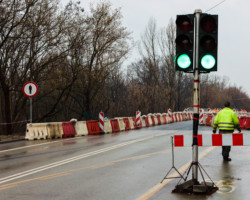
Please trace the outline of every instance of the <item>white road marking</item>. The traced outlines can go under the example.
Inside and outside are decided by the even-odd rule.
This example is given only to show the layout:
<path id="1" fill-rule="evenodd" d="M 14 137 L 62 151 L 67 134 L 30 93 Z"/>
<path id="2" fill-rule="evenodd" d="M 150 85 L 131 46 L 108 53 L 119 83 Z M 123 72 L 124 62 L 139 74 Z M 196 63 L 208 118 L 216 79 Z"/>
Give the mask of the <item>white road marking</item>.
<path id="1" fill-rule="evenodd" d="M 158 137 L 164 135 L 169 134 L 169 131 L 168 133 L 164 132 L 166 133 L 156 134 L 142 139 L 138 139 L 127 142 L 126 142 L 109 147 L 104 148 L 102 149 L 87 153 L 81 155 L 66 159 L 56 162 L 39 167 L 22 172 L 12 175 L 2 178 L 0 178 L 0 184 L 1 184 L 14 180 L 27 176 L 33 174 L 49 169 L 59 166 L 69 163 L 85 158 L 96 155 L 102 153 L 119 148 L 132 144 L 146 140 L 153 139 L 151 138 Z"/>
<path id="2" fill-rule="evenodd" d="M 65 141 L 70 140 L 72 140 L 72 138 L 68 139 L 65 139 L 57 141 L 49 142 L 48 142 L 37 144 L 26 146 L 14 148 L 0 151 L 0 153 L 8 152 L 17 150 L 24 149 L 28 148 L 35 147 L 43 145 L 51 144 Z"/>
<path id="3" fill-rule="evenodd" d="M 4 150 L 0 150 L 0 153 L 8 152 L 17 150 L 29 148 L 34 147 L 45 145 L 56 143 L 62 142 L 75 139 L 77 138 L 68 138 L 70 139 L 65 139 L 51 142 L 47 142 L 38 144 L 31 145 L 20 147 L 10 149 Z M 174 133 L 179 132 L 178 130 L 176 131 L 177 130 L 173 131 L 167 131 L 167 132 L 166 134 L 166 130 L 162 131 L 156 131 L 162 133 L 160 134 L 155 134 L 155 136 L 160 136 Z M 179 131 L 182 132 L 184 131 Z M 165 132 L 163 133 L 160 132 Z"/>

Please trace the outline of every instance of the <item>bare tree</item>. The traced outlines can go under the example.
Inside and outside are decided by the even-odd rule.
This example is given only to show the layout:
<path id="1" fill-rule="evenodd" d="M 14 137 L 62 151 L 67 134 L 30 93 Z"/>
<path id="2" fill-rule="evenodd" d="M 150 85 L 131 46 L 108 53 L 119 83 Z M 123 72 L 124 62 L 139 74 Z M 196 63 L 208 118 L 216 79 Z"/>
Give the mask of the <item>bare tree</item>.
<path id="1" fill-rule="evenodd" d="M 159 63 L 160 59 L 159 54 L 158 38 L 159 36 L 157 31 L 157 27 L 155 19 L 151 18 L 149 21 L 144 34 L 141 38 L 141 42 L 139 47 L 139 51 L 142 58 L 137 63 L 133 63 L 130 67 L 134 70 L 136 74 L 136 78 L 138 79 L 138 83 L 137 87 L 133 85 L 132 89 L 140 90 L 143 96 L 149 97 L 148 101 L 145 101 L 145 98 L 141 99 L 142 101 L 142 105 L 137 107 L 144 107 L 145 110 L 149 110 L 150 107 L 151 112 L 157 112 L 159 109 L 159 99 L 157 99 L 159 96 L 161 87 L 160 86 L 160 78 Z M 135 84 L 136 83 L 132 78 L 131 83 Z M 139 84 L 144 84 L 142 85 Z"/>
<path id="2" fill-rule="evenodd" d="M 87 39 L 83 46 L 79 45 L 77 47 L 77 51 L 81 52 L 81 56 L 71 55 L 70 60 L 77 60 L 77 62 L 80 66 L 81 70 L 79 71 L 77 83 L 74 88 L 74 92 L 70 95 L 75 102 L 75 106 L 82 108 L 77 112 L 79 117 L 84 113 L 86 114 L 85 118 L 91 118 L 91 111 L 95 110 L 98 95 L 105 90 L 105 85 L 115 72 L 116 73 L 117 69 L 124 60 L 129 50 L 129 46 L 128 42 L 129 38 L 129 34 L 125 27 L 122 26 L 121 21 L 122 17 L 119 9 L 112 9 L 110 3 L 100 3 L 95 6 L 92 6 L 89 14 L 86 14 L 84 22 L 81 25 L 85 30 L 78 38 L 86 37 Z"/>
<path id="3" fill-rule="evenodd" d="M 57 9 L 58 2 L 53 0 L 33 0 L 29 1 L 21 0 L 19 1 L 1 1 L 1 9 L 5 11 L 1 15 L 3 20 L 2 25 L 1 40 L 0 44 L 1 48 L 0 61 L 0 82 L 5 101 L 1 103 L 5 105 L 5 120 L 8 124 L 7 129 L 8 134 L 11 134 L 12 127 L 10 122 L 20 120 L 25 113 L 25 106 L 27 99 L 22 93 L 22 87 L 25 82 L 30 81 L 35 81 L 39 86 L 43 86 L 43 82 L 46 82 L 49 74 L 54 70 L 53 65 L 66 56 L 67 48 L 64 44 L 64 39 L 63 35 L 65 26 L 64 18 L 58 14 Z M 44 93 L 35 100 L 39 101 Z"/>
<path id="4" fill-rule="evenodd" d="M 16 1 L 2 0 L 0 3 L 0 11 L 1 9 L 0 20 L 0 77 L 1 93 L 3 96 L 1 103 L 3 110 L 3 118 L 7 123 L 7 133 L 11 135 L 11 125 L 13 109 L 12 106 L 12 102 L 18 100 L 18 96 L 13 99 L 12 94 L 17 88 L 15 87 L 20 84 L 17 83 L 19 76 L 22 76 L 23 67 L 21 65 L 18 69 L 16 66 L 22 64 L 20 58 L 22 56 L 25 54 L 25 49 L 28 49 L 28 44 L 23 44 L 21 41 L 22 38 L 26 38 L 24 28 L 22 28 L 27 18 L 28 14 L 38 0 L 24 1 Z"/>

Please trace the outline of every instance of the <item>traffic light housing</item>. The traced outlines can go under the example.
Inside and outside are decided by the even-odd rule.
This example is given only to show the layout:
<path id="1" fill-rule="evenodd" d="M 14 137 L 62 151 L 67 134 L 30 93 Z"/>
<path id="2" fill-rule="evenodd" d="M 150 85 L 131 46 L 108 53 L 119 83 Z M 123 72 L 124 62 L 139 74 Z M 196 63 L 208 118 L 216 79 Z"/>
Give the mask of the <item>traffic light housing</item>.
<path id="1" fill-rule="evenodd" d="M 177 15 L 176 24 L 176 52 L 175 63 L 175 67 L 177 71 L 192 72 L 193 72 L 193 50 L 194 42 L 193 44 L 194 38 L 194 16 L 193 14 L 189 14 L 187 15 Z"/>
<path id="2" fill-rule="evenodd" d="M 217 71 L 217 59 L 218 39 L 218 15 L 213 15 L 207 14 L 203 13 L 205 14 L 200 14 L 199 33 L 199 62 L 198 66 L 199 68 L 199 72 L 208 73 L 211 71 Z"/>

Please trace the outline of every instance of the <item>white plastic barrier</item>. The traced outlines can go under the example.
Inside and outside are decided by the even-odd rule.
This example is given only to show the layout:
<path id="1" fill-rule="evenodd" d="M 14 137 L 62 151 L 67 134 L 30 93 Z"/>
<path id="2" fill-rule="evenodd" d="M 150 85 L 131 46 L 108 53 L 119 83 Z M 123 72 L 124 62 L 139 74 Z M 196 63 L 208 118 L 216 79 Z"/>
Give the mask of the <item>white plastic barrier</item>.
<path id="1" fill-rule="evenodd" d="M 86 121 L 78 121 L 77 123 L 76 121 L 75 128 L 76 132 L 76 136 L 84 136 L 88 135 L 88 131 Z"/>
<path id="2" fill-rule="evenodd" d="M 112 128 L 110 120 L 105 120 L 104 123 L 104 133 L 112 133 Z"/>
<path id="3" fill-rule="evenodd" d="M 155 125 L 159 125 L 159 123 L 156 115 L 152 116 L 154 117 Z"/>
<path id="4" fill-rule="evenodd" d="M 146 116 L 144 115 L 145 116 L 141 116 L 142 127 L 146 127 L 146 123 L 145 120 Z"/>
<path id="5" fill-rule="evenodd" d="M 162 115 L 160 115 L 160 118 L 161 124 L 164 124 L 164 120 Z"/>
<path id="6" fill-rule="evenodd" d="M 176 114 L 176 122 L 180 122 L 180 116 L 178 111 Z"/>
<path id="7" fill-rule="evenodd" d="M 175 122 L 179 122 L 180 121 L 179 118 L 179 114 L 177 113 L 174 114 L 176 120 L 175 121 Z"/>
<path id="8" fill-rule="evenodd" d="M 33 140 L 46 139 L 48 135 L 46 124 L 47 125 L 46 123 L 34 123 L 32 124 L 27 124 L 26 127 L 26 132 L 25 139 L 29 140 Z"/>
<path id="9" fill-rule="evenodd" d="M 168 115 L 166 116 L 167 124 L 171 123 L 172 120 L 171 119 Z"/>
<path id="10" fill-rule="evenodd" d="M 185 120 L 184 115 L 185 114 L 181 113 L 181 121 L 184 121 Z"/>
<path id="11" fill-rule="evenodd" d="M 215 118 L 217 116 L 213 116 L 211 120 L 211 127 L 213 127 Z"/>
<path id="12" fill-rule="evenodd" d="M 48 139 L 57 138 L 62 138 L 63 134 L 63 131 L 62 122 L 50 122 L 52 123 L 47 123 Z"/>
<path id="13" fill-rule="evenodd" d="M 132 117 L 128 117 L 130 125 L 130 128 L 133 129 L 134 129 L 134 122 Z"/>
<path id="14" fill-rule="evenodd" d="M 148 115 L 148 119 L 150 127 L 151 126 L 153 126 L 153 122 L 151 117 L 152 116 Z"/>
<path id="15" fill-rule="evenodd" d="M 206 121 L 208 116 L 208 113 L 205 113 L 203 118 L 204 124 L 205 125 L 206 125 Z"/>
<path id="16" fill-rule="evenodd" d="M 123 118 L 116 118 L 114 119 L 118 119 L 119 127 L 120 127 L 120 131 L 125 131 L 125 124 L 123 120 Z"/>
<path id="17" fill-rule="evenodd" d="M 176 113 L 173 113 L 173 121 L 171 122 L 175 122 L 173 123 L 177 122 Z"/>

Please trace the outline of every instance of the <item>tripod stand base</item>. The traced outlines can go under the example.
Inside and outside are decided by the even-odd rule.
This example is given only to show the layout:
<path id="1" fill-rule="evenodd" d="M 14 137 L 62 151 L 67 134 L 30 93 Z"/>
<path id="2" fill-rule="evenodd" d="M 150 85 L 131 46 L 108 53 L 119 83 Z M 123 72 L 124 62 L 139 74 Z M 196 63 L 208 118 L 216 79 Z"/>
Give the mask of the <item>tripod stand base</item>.
<path id="1" fill-rule="evenodd" d="M 202 167 L 199 162 L 193 162 L 188 169 L 187 172 L 186 178 L 182 179 L 186 182 L 184 182 L 180 184 L 180 180 L 179 182 L 175 187 L 175 189 L 171 192 L 176 193 L 180 193 L 199 194 L 211 194 L 217 191 L 218 189 L 218 188 L 211 179 L 206 172 Z M 193 179 L 186 181 L 188 177 L 190 170 L 193 165 L 196 165 L 198 168 L 202 177 L 203 181 L 204 182 L 199 183 L 196 179 Z M 205 182 L 204 176 L 203 175 L 202 170 L 203 170 L 210 180 L 212 182 Z"/>
<path id="2" fill-rule="evenodd" d="M 217 188 L 214 183 L 208 182 L 204 182 L 200 183 L 192 180 L 190 180 L 178 185 L 177 185 L 173 191 L 171 192 L 176 193 L 180 193 L 197 194 L 211 194 L 217 191 L 218 190 L 218 186 Z"/>

